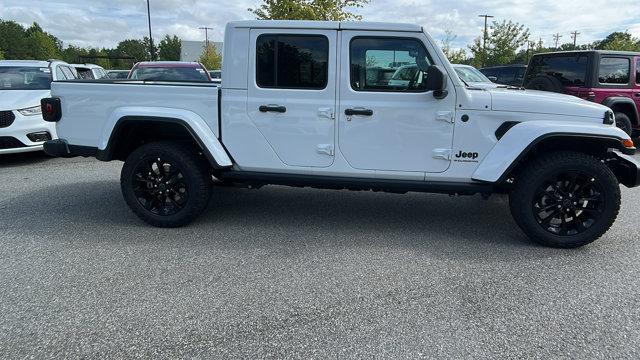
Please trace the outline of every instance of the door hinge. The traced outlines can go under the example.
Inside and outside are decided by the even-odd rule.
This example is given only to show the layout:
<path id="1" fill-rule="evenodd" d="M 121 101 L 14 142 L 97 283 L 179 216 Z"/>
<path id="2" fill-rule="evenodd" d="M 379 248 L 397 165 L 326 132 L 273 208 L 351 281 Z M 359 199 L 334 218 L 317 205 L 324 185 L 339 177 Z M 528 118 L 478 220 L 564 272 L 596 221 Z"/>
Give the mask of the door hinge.
<path id="1" fill-rule="evenodd" d="M 436 120 L 450 123 L 454 123 L 454 119 L 453 114 L 451 111 L 438 111 L 436 114 Z"/>
<path id="2" fill-rule="evenodd" d="M 318 111 L 318 116 L 330 119 L 335 119 L 335 115 L 334 110 L 333 108 L 326 107 L 328 108 L 319 108 Z"/>
<path id="3" fill-rule="evenodd" d="M 433 152 L 433 157 L 434 159 L 451 160 L 451 157 L 452 149 L 434 149 Z"/>
<path id="4" fill-rule="evenodd" d="M 329 144 L 319 144 L 316 149 L 317 153 L 332 156 L 334 155 L 334 149 L 333 145 Z"/>

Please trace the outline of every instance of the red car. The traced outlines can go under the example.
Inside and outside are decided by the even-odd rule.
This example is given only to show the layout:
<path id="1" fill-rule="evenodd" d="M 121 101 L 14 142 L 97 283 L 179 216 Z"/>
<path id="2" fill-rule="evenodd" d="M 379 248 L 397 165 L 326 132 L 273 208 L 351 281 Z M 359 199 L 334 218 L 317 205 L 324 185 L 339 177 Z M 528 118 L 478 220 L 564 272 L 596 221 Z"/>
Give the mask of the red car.
<path id="1" fill-rule="evenodd" d="M 211 82 L 211 78 L 208 72 L 204 66 L 197 62 L 181 62 L 158 61 L 154 62 L 140 62 L 135 64 L 129 73 L 128 79 L 136 80 L 157 81 L 166 81 Z"/>
<path id="2" fill-rule="evenodd" d="M 528 89 L 550 91 L 568 94 L 605 105 L 614 111 L 617 126 L 629 134 L 636 136 L 640 135 L 640 117 L 638 111 L 640 107 L 640 53 L 603 50 L 593 50 L 589 51 L 576 51 L 535 54 L 530 61 L 524 80 L 524 86 Z"/>

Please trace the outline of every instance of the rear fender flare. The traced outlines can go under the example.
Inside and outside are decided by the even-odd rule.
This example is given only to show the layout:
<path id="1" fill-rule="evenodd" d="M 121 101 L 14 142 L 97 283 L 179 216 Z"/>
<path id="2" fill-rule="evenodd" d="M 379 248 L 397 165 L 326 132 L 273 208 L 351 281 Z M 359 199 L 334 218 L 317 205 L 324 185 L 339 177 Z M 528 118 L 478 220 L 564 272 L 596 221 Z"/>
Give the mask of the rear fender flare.
<path id="1" fill-rule="evenodd" d="M 197 114 L 187 110 L 157 107 L 150 108 L 138 107 L 123 107 L 115 110 L 110 116 L 101 133 L 102 134 L 99 143 L 99 152 L 104 160 L 110 160 L 114 151 L 113 144 L 118 135 L 119 128 L 125 123 L 131 121 L 139 121 L 180 124 L 185 127 L 203 151 L 214 168 L 226 168 L 230 167 L 234 164 L 223 146 L 218 139 L 215 131 Z"/>

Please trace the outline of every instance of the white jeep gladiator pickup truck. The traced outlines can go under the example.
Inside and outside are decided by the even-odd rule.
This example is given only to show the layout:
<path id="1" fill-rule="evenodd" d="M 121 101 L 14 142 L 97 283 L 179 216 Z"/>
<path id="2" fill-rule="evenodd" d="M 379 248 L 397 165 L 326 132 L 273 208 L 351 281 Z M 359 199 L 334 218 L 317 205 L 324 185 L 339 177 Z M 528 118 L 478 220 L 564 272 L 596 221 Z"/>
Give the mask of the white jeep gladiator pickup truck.
<path id="1" fill-rule="evenodd" d="M 93 156 L 103 161 L 124 160 L 120 183 L 126 203 L 142 220 L 159 227 L 177 227 L 188 223 L 204 210 L 210 197 L 214 177 L 224 182 L 254 187 L 271 184 L 325 188 L 400 192 L 415 191 L 463 195 L 509 193 L 511 210 L 518 225 L 534 240 L 549 246 L 577 247 L 595 240 L 608 230 L 618 215 L 621 199 L 619 182 L 631 188 L 639 184 L 639 165 L 631 156 L 636 150 L 628 135 L 614 125 L 613 113 L 608 108 L 570 96 L 511 88 L 479 89 L 462 82 L 433 39 L 420 26 L 360 22 L 244 21 L 229 23 L 226 27 L 222 83 L 125 81 L 65 81 L 52 83 L 52 97 L 42 100 L 43 117 L 55 124 L 60 139 L 45 143 L 45 152 L 58 157 Z M 389 81 L 401 66 L 409 70 L 400 80 Z"/>

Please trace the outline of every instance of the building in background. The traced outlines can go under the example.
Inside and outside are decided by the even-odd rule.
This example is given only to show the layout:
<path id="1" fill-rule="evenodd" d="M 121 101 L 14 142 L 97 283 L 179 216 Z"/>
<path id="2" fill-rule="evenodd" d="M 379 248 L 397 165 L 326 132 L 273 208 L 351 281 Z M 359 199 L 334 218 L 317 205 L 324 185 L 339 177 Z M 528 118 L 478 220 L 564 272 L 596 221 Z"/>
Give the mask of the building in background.
<path id="1" fill-rule="evenodd" d="M 181 40 L 181 50 L 180 61 L 187 61 L 191 62 L 198 61 L 204 49 L 205 41 L 189 41 Z M 218 53 L 222 56 L 223 50 L 223 42 L 215 42 L 211 41 L 210 43 L 214 44 Z"/>

